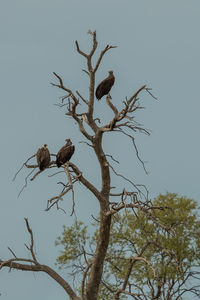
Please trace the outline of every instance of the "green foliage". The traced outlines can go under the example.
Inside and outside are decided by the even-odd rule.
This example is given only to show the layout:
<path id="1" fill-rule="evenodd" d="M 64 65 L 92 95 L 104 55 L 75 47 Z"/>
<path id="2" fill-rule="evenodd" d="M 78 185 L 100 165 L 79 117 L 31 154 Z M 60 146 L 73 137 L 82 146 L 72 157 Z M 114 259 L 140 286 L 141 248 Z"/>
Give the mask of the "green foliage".
<path id="1" fill-rule="evenodd" d="M 148 299 L 152 299 L 152 295 L 162 287 L 164 293 L 167 293 L 169 284 L 172 286 L 171 293 L 177 289 L 177 282 L 182 287 L 185 283 L 186 277 L 192 270 L 194 266 L 199 267 L 200 257 L 200 221 L 197 212 L 197 204 L 194 200 L 184 197 L 180 197 L 176 194 L 168 193 L 164 195 L 160 195 L 152 201 L 152 205 L 159 208 L 151 210 L 152 215 L 156 220 L 155 224 L 142 210 L 138 210 L 136 215 L 126 209 L 124 214 L 116 213 L 113 218 L 109 246 L 104 265 L 104 272 L 100 292 L 99 299 L 111 300 L 111 295 L 119 288 L 121 288 L 128 270 L 131 262 L 133 262 L 133 267 L 128 282 L 129 291 L 132 290 L 139 292 L 143 290 Z M 98 237 L 98 228 L 92 237 L 87 236 L 87 228 L 80 222 L 76 222 L 73 226 L 68 228 L 64 227 L 62 238 L 57 238 L 56 245 L 62 245 L 64 249 L 56 262 L 62 267 L 66 266 L 70 261 L 75 261 L 78 257 L 85 256 L 81 262 L 83 271 L 86 267 L 86 262 L 90 261 L 94 254 L 92 250 L 96 245 Z M 162 224 L 167 230 L 163 230 L 158 224 Z M 127 299 L 125 295 L 121 295 L 119 299 Z M 179 290 L 174 295 L 179 296 Z"/>
<path id="2" fill-rule="evenodd" d="M 200 222 L 198 218 L 196 209 L 197 205 L 195 201 L 184 197 L 179 197 L 175 194 L 168 193 L 165 195 L 161 195 L 153 201 L 153 206 L 164 207 L 170 207 L 165 209 L 157 209 L 152 213 L 159 223 L 164 225 L 169 231 L 162 230 L 150 220 L 146 216 L 142 211 L 137 212 L 139 216 L 135 217 L 130 212 L 118 217 L 113 226 L 112 231 L 112 236 L 108 253 L 112 258 L 113 265 L 120 267 L 120 272 L 118 272 L 118 277 L 123 278 L 127 270 L 127 259 L 131 256 L 138 256 L 146 245 L 150 243 L 143 253 L 143 257 L 150 262 L 150 266 L 142 261 L 136 263 L 134 267 L 134 272 L 131 276 L 134 281 L 141 285 L 150 280 L 154 280 L 155 276 L 154 271 L 160 280 L 183 279 L 186 270 L 197 264 L 200 257 L 199 252 Z M 114 268 L 110 266 L 110 271 L 113 272 Z M 113 256 L 113 250 L 115 254 Z"/>
<path id="3" fill-rule="evenodd" d="M 57 263 L 60 267 L 64 267 L 69 262 L 78 260 L 76 259 L 81 256 L 83 252 L 83 246 L 84 248 L 89 238 L 87 234 L 87 226 L 83 226 L 83 222 L 79 222 L 75 221 L 75 223 L 70 227 L 66 228 L 66 226 L 63 226 L 64 230 L 63 229 L 62 237 L 58 237 L 55 243 L 56 246 L 60 245 L 64 246 L 64 250 L 61 251 L 61 255 L 57 258 Z"/>

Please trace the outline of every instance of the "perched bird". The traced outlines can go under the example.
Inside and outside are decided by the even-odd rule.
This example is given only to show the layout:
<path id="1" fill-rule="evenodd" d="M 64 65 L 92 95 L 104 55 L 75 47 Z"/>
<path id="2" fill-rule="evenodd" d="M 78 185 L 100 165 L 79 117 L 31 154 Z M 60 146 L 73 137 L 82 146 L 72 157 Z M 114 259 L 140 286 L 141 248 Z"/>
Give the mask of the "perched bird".
<path id="1" fill-rule="evenodd" d="M 49 151 L 47 147 L 47 144 L 43 144 L 45 145 L 41 148 L 39 149 L 38 150 L 36 154 L 37 161 L 40 171 L 42 171 L 49 166 L 50 160 L 50 155 Z"/>
<path id="2" fill-rule="evenodd" d="M 109 71 L 109 76 L 102 81 L 97 87 L 96 92 L 95 94 L 97 99 L 100 100 L 103 96 L 108 94 L 110 91 L 114 83 L 115 79 L 114 74 L 113 76 L 113 71 L 111 71 L 113 70 Z"/>
<path id="3" fill-rule="evenodd" d="M 58 152 L 56 156 L 56 163 L 58 167 L 60 167 L 68 161 L 69 161 L 73 154 L 75 150 L 75 146 L 71 144 L 73 143 L 71 141 L 70 139 L 66 139 L 67 144 L 63 146 Z"/>

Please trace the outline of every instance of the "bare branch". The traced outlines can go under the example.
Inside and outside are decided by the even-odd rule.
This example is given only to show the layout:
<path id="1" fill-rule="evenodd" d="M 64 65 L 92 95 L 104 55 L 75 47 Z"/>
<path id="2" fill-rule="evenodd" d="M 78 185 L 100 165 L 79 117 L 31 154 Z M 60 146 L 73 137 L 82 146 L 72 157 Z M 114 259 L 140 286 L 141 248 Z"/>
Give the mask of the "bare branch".
<path id="1" fill-rule="evenodd" d="M 117 109 L 114 105 L 110 100 L 111 98 L 109 94 L 108 94 L 106 98 L 106 102 L 111 109 L 114 113 L 116 118 L 118 117 L 119 113 Z"/>
<path id="2" fill-rule="evenodd" d="M 28 181 L 29 176 L 34 172 L 35 168 L 32 170 L 31 171 L 25 178 L 25 183 L 19 193 L 17 197 L 19 198 L 24 189 L 27 187 Z"/>
<path id="3" fill-rule="evenodd" d="M 73 215 L 74 211 L 75 204 L 74 197 L 74 193 L 73 184 L 69 171 L 69 166 L 67 161 L 64 166 L 65 172 L 67 176 L 70 189 L 72 190 L 72 205 L 73 203 L 72 208 L 71 216 Z"/>
<path id="4" fill-rule="evenodd" d="M 33 265 L 29 264 L 18 263 L 18 261 L 24 262 L 28 262 L 33 264 L 35 263 L 33 260 L 21 258 L 15 258 L 7 261 L 4 261 L 0 260 L 0 269 L 3 267 L 8 267 L 12 269 L 15 269 L 25 271 L 44 272 L 46 273 L 60 285 L 67 293 L 73 300 L 81 300 L 80 298 L 76 296 L 75 292 L 74 292 L 69 284 L 56 272 L 51 268 L 45 265 L 40 265 L 42 264 Z"/>
<path id="5" fill-rule="evenodd" d="M 88 32 L 89 35 L 90 33 L 93 37 L 93 46 L 90 52 L 89 57 L 91 58 L 93 55 L 98 45 L 98 43 L 96 39 L 96 31 L 92 32 L 90 29 Z"/>
<path id="6" fill-rule="evenodd" d="M 28 218 L 24 218 L 25 222 L 26 222 L 26 226 L 31 238 L 31 242 L 30 247 L 25 246 L 30 250 L 34 263 L 35 261 L 36 265 L 38 263 L 35 255 L 34 252 L 33 248 L 34 244 L 33 234 L 28 222 Z"/>
<path id="7" fill-rule="evenodd" d="M 89 76 L 90 76 L 90 74 L 87 70 L 83 69 L 81 70 L 84 72 Z"/>
<path id="8" fill-rule="evenodd" d="M 90 144 L 84 141 L 80 141 L 79 143 L 81 144 L 81 143 L 85 144 L 90 147 L 92 148 L 94 147 Z"/>
<path id="9" fill-rule="evenodd" d="M 81 52 L 77 39 L 75 42 L 77 52 L 81 55 L 85 57 L 86 58 L 88 58 L 88 55 L 82 51 Z"/>
<path id="10" fill-rule="evenodd" d="M 153 89 L 149 88 L 146 88 L 146 90 L 151 96 L 152 97 L 156 100 L 159 100 L 149 91 Z"/>
<path id="11" fill-rule="evenodd" d="M 67 194 L 72 188 L 73 187 L 68 184 L 64 186 L 64 188 L 60 194 L 51 198 L 47 201 L 47 209 L 46 207 L 45 211 L 49 211 L 55 204 L 58 210 L 60 209 L 64 212 L 66 213 L 65 210 L 64 210 L 58 206 L 59 201 L 62 200 L 63 200 L 63 196 Z M 77 179 L 75 179 L 72 183 L 72 185 L 79 180 Z M 73 200 L 73 207 L 74 205 L 74 198 Z"/>
<path id="12" fill-rule="evenodd" d="M 70 162 L 67 162 L 67 168 L 65 164 L 65 170 L 68 180 L 68 184 L 64 186 L 64 188 L 60 194 L 51 198 L 47 201 L 47 207 L 45 210 L 47 211 L 51 209 L 55 204 L 59 210 L 61 208 L 59 207 L 58 206 L 58 202 L 61 200 L 63 200 L 63 196 L 69 192 L 71 189 L 72 191 L 72 200 L 73 204 L 72 209 L 72 215 L 74 211 L 75 200 L 74 202 L 74 197 L 73 184 L 78 181 L 79 181 L 94 194 L 97 198 L 98 199 L 102 201 L 104 200 L 100 193 L 87 179 L 83 177 L 82 173 L 78 168 L 77 166 Z M 68 167 L 71 167 L 74 172 L 76 175 L 74 180 L 72 181 L 70 173 Z M 53 174 L 54 175 L 58 173 Z"/>
<path id="13" fill-rule="evenodd" d="M 118 176 L 122 178 L 126 181 L 130 183 L 136 190 L 139 194 L 143 196 L 147 201 L 148 199 L 148 191 L 145 185 L 137 184 L 136 184 L 132 181 L 123 175 L 119 173 L 116 172 L 114 168 L 113 168 L 111 164 L 109 164 L 109 166 L 116 176 Z M 143 193 L 139 187 L 140 186 L 144 188 L 145 188 L 146 192 L 147 192 L 146 195 Z"/>
<path id="14" fill-rule="evenodd" d="M 79 181 L 94 194 L 97 198 L 97 199 L 104 201 L 104 199 L 99 191 L 84 177 L 83 177 L 82 173 L 75 164 L 74 164 L 70 162 L 69 161 L 69 165 L 73 170 L 78 177 Z"/>
<path id="15" fill-rule="evenodd" d="M 9 267 L 10 271 L 12 269 L 22 270 L 25 271 L 44 272 L 46 273 L 60 285 L 66 292 L 70 297 L 71 299 L 76 300 L 81 300 L 75 293 L 72 289 L 71 287 L 59 274 L 49 267 L 45 265 L 40 264 L 36 259 L 33 249 L 34 244 L 33 235 L 32 231 L 29 225 L 28 220 L 29 219 L 25 218 L 26 226 L 29 233 L 31 237 L 31 242 L 30 247 L 26 246 L 31 253 L 33 259 L 29 259 L 16 257 L 16 256 L 13 251 L 9 248 L 9 250 L 14 256 L 14 258 L 4 261 L 0 259 L 0 270 L 4 267 Z"/>
<path id="16" fill-rule="evenodd" d="M 105 50 L 102 50 L 100 55 L 97 61 L 96 65 L 94 69 L 94 72 L 95 74 L 100 64 L 103 57 L 108 50 L 115 48 L 117 48 L 117 46 L 112 46 L 108 45 L 103 49 Z"/>
<path id="17" fill-rule="evenodd" d="M 71 97 L 77 105 L 79 101 L 78 100 L 71 90 L 70 89 L 65 87 L 63 84 L 62 78 L 55 72 L 52 73 L 58 78 L 60 84 L 59 85 L 57 84 L 51 83 L 52 85 L 57 87 L 69 93 L 70 94 L 66 97 L 72 96 Z"/>
<path id="18" fill-rule="evenodd" d="M 87 276 L 88 272 L 90 269 L 92 265 L 91 263 L 89 264 L 87 264 L 87 266 L 83 274 L 82 282 L 81 285 L 81 289 L 82 299 L 85 299 L 85 283 Z"/>
<path id="19" fill-rule="evenodd" d="M 52 177 L 58 174 L 63 173 L 65 172 L 63 171 L 60 171 L 56 172 L 50 175 L 48 175 L 48 177 Z"/>
<path id="20" fill-rule="evenodd" d="M 113 161 L 119 164 L 119 160 L 118 162 L 116 159 L 114 159 L 112 155 L 106 154 L 105 155 L 106 157 L 110 157 Z"/>
<path id="21" fill-rule="evenodd" d="M 12 254 L 16 259 L 17 257 L 13 250 L 9 247 L 8 248 L 8 249 Z"/>
<path id="22" fill-rule="evenodd" d="M 88 101 L 84 99 L 78 91 L 76 91 L 77 95 L 81 98 L 86 105 L 88 105 Z"/>
<path id="23" fill-rule="evenodd" d="M 137 148 L 136 141 L 135 143 L 135 138 L 132 136 L 128 134 L 121 129 L 120 130 L 123 134 L 127 136 L 132 140 L 136 153 L 136 155 L 138 159 L 142 165 L 144 170 L 147 175 L 148 175 L 148 171 L 146 169 L 144 161 L 140 158 L 138 149 Z"/>
<path id="24" fill-rule="evenodd" d="M 137 96 L 141 91 L 146 89 L 146 85 L 143 85 L 140 89 L 136 90 L 138 91 L 132 95 L 129 100 L 124 101 L 124 107 L 119 113 L 116 107 L 110 102 L 110 97 L 107 97 L 107 103 L 113 111 L 115 115 L 115 116 L 108 124 L 101 127 L 102 132 L 111 131 L 115 128 L 116 123 L 117 123 L 126 118 L 128 113 L 132 113 L 134 111 L 139 108 L 141 108 L 140 106 L 134 107 L 136 103 L 138 100 Z"/>
<path id="25" fill-rule="evenodd" d="M 36 154 L 33 155 L 26 160 L 22 165 L 21 167 L 14 176 L 12 180 L 13 182 L 15 180 L 17 176 L 24 166 L 26 166 L 29 160 L 30 160 L 36 156 Z"/>

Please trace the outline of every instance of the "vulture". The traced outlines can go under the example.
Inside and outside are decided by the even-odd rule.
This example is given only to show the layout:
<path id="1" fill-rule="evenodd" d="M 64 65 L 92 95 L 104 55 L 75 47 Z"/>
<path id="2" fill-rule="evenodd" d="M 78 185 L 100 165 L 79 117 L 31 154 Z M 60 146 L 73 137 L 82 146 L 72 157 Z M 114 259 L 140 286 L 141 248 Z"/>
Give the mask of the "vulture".
<path id="1" fill-rule="evenodd" d="M 40 171 L 42 171 L 49 166 L 50 160 L 50 155 L 49 151 L 47 147 L 47 144 L 43 144 L 45 145 L 41 148 L 39 149 L 38 150 L 36 154 L 37 161 Z"/>
<path id="2" fill-rule="evenodd" d="M 58 152 L 56 156 L 56 163 L 58 168 L 60 167 L 68 161 L 69 161 L 73 154 L 75 150 L 75 146 L 71 144 L 73 143 L 71 141 L 70 139 L 66 139 L 66 143 L 67 142 Z"/>
<path id="3" fill-rule="evenodd" d="M 109 71 L 109 76 L 102 81 L 97 87 L 96 91 L 95 95 L 96 93 L 96 97 L 99 101 L 104 95 L 107 95 L 110 91 L 114 83 L 115 79 L 114 74 L 113 76 L 113 71 Z"/>

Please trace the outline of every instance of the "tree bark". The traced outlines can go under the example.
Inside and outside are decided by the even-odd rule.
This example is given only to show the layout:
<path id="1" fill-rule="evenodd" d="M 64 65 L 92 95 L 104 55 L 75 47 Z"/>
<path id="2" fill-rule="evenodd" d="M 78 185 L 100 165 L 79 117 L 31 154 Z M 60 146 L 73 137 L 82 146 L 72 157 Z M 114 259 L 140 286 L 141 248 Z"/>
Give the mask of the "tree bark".
<path id="1" fill-rule="evenodd" d="M 93 142 L 93 146 L 101 168 L 101 172 L 102 184 L 101 193 L 102 199 L 98 202 L 100 202 L 100 221 L 99 236 L 96 249 L 94 256 L 89 279 L 87 286 L 86 293 L 86 300 L 93 300 L 97 299 L 98 295 L 99 286 L 101 281 L 103 271 L 103 267 L 106 254 L 109 243 L 110 230 L 111 224 L 111 215 L 106 216 L 106 213 L 109 209 L 110 180 L 110 176 L 109 165 L 105 155 L 102 148 L 102 134 L 99 130 L 96 135 L 96 137 Z"/>

